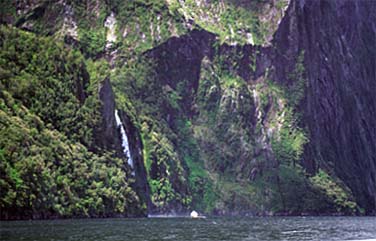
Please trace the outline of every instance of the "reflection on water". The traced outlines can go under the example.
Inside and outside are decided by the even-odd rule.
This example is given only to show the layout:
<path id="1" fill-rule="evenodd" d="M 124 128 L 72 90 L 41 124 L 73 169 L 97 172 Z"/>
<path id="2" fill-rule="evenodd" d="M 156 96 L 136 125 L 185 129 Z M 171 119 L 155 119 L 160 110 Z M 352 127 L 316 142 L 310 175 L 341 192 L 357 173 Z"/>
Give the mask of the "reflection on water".
<path id="1" fill-rule="evenodd" d="M 98 219 L 31 221 L 0 222 L 0 240 L 89 240 L 106 240 L 113 241 L 121 240 L 132 241 L 183 240 L 190 241 L 213 240 L 357 240 L 376 239 L 376 217 L 251 217 L 247 218 L 231 217 L 215 217 L 204 219 L 176 218 L 123 219 Z"/>

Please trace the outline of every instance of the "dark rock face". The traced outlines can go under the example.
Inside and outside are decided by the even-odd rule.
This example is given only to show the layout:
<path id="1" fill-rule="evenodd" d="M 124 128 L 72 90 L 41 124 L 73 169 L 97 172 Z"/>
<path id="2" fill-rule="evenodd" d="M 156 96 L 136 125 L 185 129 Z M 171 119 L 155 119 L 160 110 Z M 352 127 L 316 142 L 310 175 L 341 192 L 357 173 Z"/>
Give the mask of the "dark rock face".
<path id="1" fill-rule="evenodd" d="M 213 52 L 213 47 L 212 45 L 215 41 L 216 35 L 203 30 L 193 30 L 192 32 L 180 37 L 174 37 L 157 47 L 146 52 L 144 56 L 153 61 L 158 86 L 172 90 L 176 90 L 179 83 L 185 83 L 183 92 L 187 93 L 179 104 L 181 109 L 175 109 L 168 106 L 161 106 L 159 107 L 163 117 L 163 122 L 166 122 L 169 128 L 177 134 L 180 130 L 177 120 L 182 120 L 194 114 L 194 109 L 192 106 L 194 99 L 194 94 L 197 90 L 199 84 L 201 63 L 203 58 L 212 56 Z M 171 186 L 171 190 L 176 190 L 177 194 L 181 197 L 180 200 L 174 200 L 164 203 L 163 207 L 156 204 L 151 206 L 150 213 L 183 213 L 188 211 L 187 206 L 182 200 L 189 196 L 188 175 L 184 162 L 176 156 L 169 156 L 166 160 L 162 154 L 150 157 L 153 161 L 150 168 L 149 176 L 151 180 L 162 180 L 167 179 Z M 179 149 L 177 139 L 170 142 L 174 149 Z"/>
<path id="2" fill-rule="evenodd" d="M 198 87 L 198 83 L 200 76 L 200 72 L 201 62 L 204 57 L 207 56 L 211 58 L 213 54 L 213 46 L 216 36 L 213 34 L 204 30 L 194 30 L 186 35 L 177 38 L 175 37 L 168 40 L 168 41 L 146 53 L 146 55 L 156 61 L 158 78 L 162 84 L 166 84 L 175 89 L 177 84 L 182 80 L 186 80 L 189 84 L 187 88 L 192 89 L 196 91 Z M 185 100 L 185 106 L 190 105 L 193 99 L 189 98 Z M 187 108 L 186 111 L 190 111 Z"/>
<path id="3" fill-rule="evenodd" d="M 273 61 L 276 68 L 275 81 L 288 82 L 287 76 L 293 65 L 294 58 L 301 50 L 305 50 L 305 69 L 308 82 L 305 97 L 300 107 L 304 115 L 303 122 L 308 128 L 310 136 L 310 143 L 306 146 L 304 164 L 311 173 L 322 167 L 333 168 L 335 172 L 352 190 L 360 205 L 365 208 L 367 213 L 375 213 L 376 207 L 376 102 L 375 94 L 376 86 L 376 54 L 375 50 L 376 36 L 376 1 L 310 1 L 298 0 L 292 2 L 284 19 L 273 41 L 277 51 Z"/>
<path id="4" fill-rule="evenodd" d="M 304 52 L 304 60 L 306 84 L 305 95 L 296 110 L 302 113 L 301 126 L 307 128 L 310 142 L 306 145 L 302 164 L 311 173 L 315 173 L 321 168 L 332 171 L 351 189 L 359 204 L 370 214 L 376 211 L 376 99 L 374 93 L 376 89 L 375 59 L 376 5 L 374 1 L 311 1 L 297 0 L 291 2 L 286 15 L 280 25 L 271 47 L 264 48 L 247 45 L 243 47 L 222 45 L 216 50 L 213 46 L 215 36 L 205 31 L 194 31 L 179 38 L 173 38 L 145 54 L 156 60 L 158 78 L 162 84 L 169 85 L 174 89 L 179 81 L 186 79 L 191 83 L 190 87 L 196 91 L 199 85 L 202 60 L 206 55 L 211 60 L 216 53 L 220 55 L 232 52 L 241 58 L 227 61 L 229 66 L 236 60 L 238 67 L 235 72 L 245 80 L 251 83 L 271 69 L 271 80 L 284 85 L 290 85 L 294 81 L 289 76 L 294 70 L 299 55 Z M 186 99 L 186 112 L 191 110 L 192 99 Z M 250 177 L 254 178 L 256 170 L 252 170 Z M 248 66 L 255 65 L 253 70 Z"/>
<path id="5" fill-rule="evenodd" d="M 136 180 L 135 189 L 139 196 L 142 200 L 147 206 L 148 210 L 150 209 L 151 205 L 149 186 L 148 186 L 146 170 L 144 164 L 143 152 L 142 154 L 143 146 L 139 129 L 133 124 L 130 117 L 124 112 L 120 110 L 119 115 L 121 120 L 125 127 L 125 130 L 128 138 L 131 155 L 134 164 L 135 178 Z"/>
<path id="6" fill-rule="evenodd" d="M 96 144 L 101 147 L 105 149 L 110 149 L 108 150 L 114 149 L 121 153 L 121 144 L 120 135 L 117 129 L 114 113 L 115 113 L 115 102 L 114 95 L 111 84 L 109 78 L 106 78 L 102 83 L 99 92 L 99 97 L 102 103 L 100 111 L 101 112 L 102 120 L 101 124 L 98 130 L 96 130 Z"/>
<path id="7" fill-rule="evenodd" d="M 100 126 L 96 131 L 95 140 L 96 138 L 96 144 L 100 147 L 109 150 L 116 150 L 118 156 L 122 158 L 126 158 L 123 153 L 122 142 L 119 128 L 117 127 L 115 119 L 115 99 L 109 77 L 103 81 L 99 91 L 99 97 L 102 103 L 101 110 L 100 108 L 102 120 Z M 147 182 L 147 176 L 143 161 L 142 149 L 143 149 L 142 143 L 139 130 L 136 127 L 132 122 L 129 116 L 124 112 L 120 110 L 119 115 L 127 134 L 128 138 L 131 155 L 134 163 L 135 179 L 136 177 L 135 189 L 138 194 L 147 205 L 147 207 L 150 207 L 149 189 Z"/>
<path id="8" fill-rule="evenodd" d="M 302 114 L 301 125 L 308 130 L 309 143 L 305 147 L 302 164 L 312 175 L 320 169 L 331 170 L 351 189 L 359 204 L 365 209 L 367 214 L 376 214 L 376 49 L 376 0 L 292 0 L 285 16 L 275 36 L 271 47 L 222 45 L 216 48 L 216 35 L 203 30 L 195 30 L 181 37 L 174 37 L 144 54 L 148 58 L 155 60 L 158 85 L 176 90 L 179 83 L 186 81 L 188 90 L 181 102 L 181 110 L 164 108 L 164 119 L 173 133 L 180 133 L 175 119 L 189 120 L 205 119 L 210 110 L 209 106 L 206 114 L 199 113 L 206 108 L 198 106 L 195 100 L 204 79 L 203 73 L 207 73 L 208 79 L 212 79 L 212 61 L 215 55 L 234 57 L 223 60 L 230 71 L 235 73 L 251 85 L 264 80 L 259 80 L 269 69 L 271 74 L 268 78 L 282 85 L 290 85 L 293 81 L 289 76 L 294 70 L 298 56 L 304 51 L 304 60 L 306 84 L 305 95 L 296 110 Z M 225 110 L 215 123 L 218 130 L 230 130 L 229 126 L 219 124 L 225 120 L 231 124 L 237 124 L 237 133 L 224 132 L 217 135 L 225 141 L 217 147 L 218 139 L 214 138 L 212 143 L 207 142 L 207 134 L 198 142 L 201 148 L 227 150 L 235 157 L 223 156 L 227 160 L 238 160 L 215 167 L 222 172 L 233 167 L 232 173 L 238 173 L 237 178 L 247 177 L 252 183 L 266 169 L 274 169 L 279 165 L 269 145 L 255 145 L 267 135 L 263 132 L 256 133 L 257 115 L 257 104 L 249 93 L 243 93 L 244 87 L 221 89 L 219 84 L 207 83 L 205 91 L 209 93 L 203 104 L 217 104 Z M 95 130 L 95 146 L 99 147 L 96 151 L 109 150 L 116 151 L 117 155 L 125 160 L 121 144 L 121 136 L 115 120 L 115 99 L 109 77 L 103 81 L 99 91 L 99 97 L 102 103 L 100 111 L 102 119 L 100 126 Z M 136 182 L 134 188 L 151 212 L 166 211 L 153 206 L 150 200 L 150 192 L 144 163 L 143 148 L 139 129 L 130 115 L 119 109 L 119 114 L 129 139 L 130 150 L 134 164 Z M 45 32 L 37 29 L 36 20 L 41 18 L 50 25 L 47 35 L 56 31 L 58 13 L 49 10 L 57 11 L 61 8 L 50 8 L 47 2 L 32 1 L 30 6 L 17 5 L 17 9 L 28 14 L 16 21 L 11 15 L 0 17 L 0 23 L 11 23 L 20 28 L 35 32 Z M 178 162 L 182 169 L 180 173 L 174 168 L 171 177 L 166 175 L 166 169 L 156 157 L 151 167 L 150 178 L 157 180 L 169 178 L 173 189 L 184 196 L 190 195 L 187 179 L 187 169 L 182 158 L 171 160 L 172 165 Z M 87 97 L 85 87 L 89 81 L 88 73 L 82 71 L 83 80 L 75 83 L 76 97 L 82 104 Z M 180 202 L 172 203 L 165 210 L 185 211 L 186 207 Z M 78 48 L 78 41 L 66 35 L 65 42 Z M 271 100 L 267 100 L 264 113 L 272 112 Z M 174 149 L 179 146 L 178 137 L 172 140 Z M 232 113 L 233 103 L 238 104 L 239 110 Z M 227 140 L 235 140 L 232 148 Z M 257 159 L 266 159 L 267 166 Z M 239 148 L 243 142 L 247 144 L 246 148 Z M 217 87 L 214 92 L 209 91 L 212 86 Z M 239 123 L 243 123 L 245 127 L 241 129 Z M 207 66 L 203 64 L 207 56 Z M 272 176 L 279 181 L 279 176 Z M 238 65 L 233 68 L 234 61 Z M 244 113 L 244 118 L 238 113 Z"/>
<path id="9" fill-rule="evenodd" d="M 201 60 L 206 56 L 213 56 L 213 46 L 216 36 L 213 34 L 204 30 L 194 30 L 186 35 L 179 37 L 173 37 L 163 44 L 147 52 L 146 55 L 156 60 L 158 68 L 157 69 L 159 77 L 163 82 L 170 85 L 174 88 L 178 80 L 187 79 L 197 89 L 200 71 Z"/>

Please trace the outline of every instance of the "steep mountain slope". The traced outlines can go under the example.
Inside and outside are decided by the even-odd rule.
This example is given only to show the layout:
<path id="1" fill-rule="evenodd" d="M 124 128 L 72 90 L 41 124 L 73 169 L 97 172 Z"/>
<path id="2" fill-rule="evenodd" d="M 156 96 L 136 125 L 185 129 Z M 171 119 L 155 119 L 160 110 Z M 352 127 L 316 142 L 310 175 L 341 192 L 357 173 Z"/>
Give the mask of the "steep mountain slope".
<path id="1" fill-rule="evenodd" d="M 20 218 L 37 218 L 83 216 L 110 216 L 126 212 L 127 215 L 139 215 L 142 211 L 140 199 L 131 187 L 135 187 L 133 178 L 116 148 L 107 149 L 99 143 L 95 142 L 96 130 L 101 128 L 102 117 L 100 111 L 101 105 L 97 93 L 99 82 L 93 70 L 89 73 L 81 53 L 55 43 L 49 38 L 37 37 L 33 34 L 1 26 L 0 36 L 1 52 L 1 83 L 0 137 L 1 179 L 1 218 L 9 219 Z M 113 130 L 114 148 L 120 141 L 120 136 Z"/>
<path id="2" fill-rule="evenodd" d="M 371 1 L 277 1 L 273 0 L 245 1 L 95 1 L 60 1 L 56 3 L 35 0 L 2 4 L 1 22 L 15 26 L 1 27 L 1 85 L 2 137 L 0 141 L 1 159 L 1 218 L 23 218 L 27 217 L 143 215 L 147 213 L 164 213 L 185 212 L 193 208 L 202 212 L 222 214 L 284 214 L 319 213 L 370 214 L 375 212 L 375 154 L 375 69 L 375 4 Z M 55 145 L 69 145 L 61 149 L 61 156 L 51 156 L 49 151 L 37 151 L 29 145 L 55 150 Z M 33 138 L 23 138 L 34 126 L 27 116 L 40 120 L 38 131 Z M 47 135 L 58 135 L 56 142 L 40 141 Z M 75 176 L 75 172 L 88 175 L 84 181 Z M 20 35 L 25 40 L 12 44 Z M 28 165 L 36 160 L 38 154 L 39 165 Z M 43 62 L 51 64 L 45 70 Z M 13 124 L 16 117 L 19 124 Z"/>
<path id="3" fill-rule="evenodd" d="M 376 14 L 376 3 L 371 1 L 298 1 L 292 3 L 287 17 L 281 25 L 275 39 L 275 45 L 282 55 L 274 60 L 276 64 L 283 62 L 289 63 L 288 57 L 300 49 L 305 49 L 305 68 L 308 82 L 303 103 L 300 108 L 304 114 L 303 122 L 307 126 L 310 136 L 310 142 L 305 151 L 304 164 L 311 172 L 315 172 L 320 168 L 331 169 L 351 188 L 359 203 L 367 210 L 374 212 L 376 203 L 376 131 L 375 127 L 376 101 L 374 92 L 376 88 L 376 53 L 374 48 L 376 40 L 375 26 Z M 289 70 L 285 66 L 280 67 L 276 80 L 286 82 L 285 73 Z"/>

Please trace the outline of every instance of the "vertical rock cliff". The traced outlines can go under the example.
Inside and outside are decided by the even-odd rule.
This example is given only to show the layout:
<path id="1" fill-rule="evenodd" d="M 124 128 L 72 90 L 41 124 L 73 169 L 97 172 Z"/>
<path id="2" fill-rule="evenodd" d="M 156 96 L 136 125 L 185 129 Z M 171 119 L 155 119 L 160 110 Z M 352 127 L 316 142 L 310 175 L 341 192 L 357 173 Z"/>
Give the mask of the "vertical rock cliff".
<path id="1" fill-rule="evenodd" d="M 308 214 L 374 214 L 376 209 L 376 2 L 372 0 L 347 0 L 177 1 L 142 0 L 136 1 L 52 1 L 27 0 L 0 2 L 0 161 L 0 208 L 5 210 L 0 218 L 37 218 L 89 216 L 97 217 L 145 215 L 147 210 L 153 213 L 183 213 L 193 208 L 201 212 L 220 214 L 281 215 Z M 122 146 L 122 133 L 128 140 L 128 150 L 134 165 L 129 165 Z M 115 118 L 115 109 L 118 114 L 118 123 Z M 119 121 L 124 130 L 121 134 Z"/>
<path id="2" fill-rule="evenodd" d="M 288 83 L 292 81 L 287 78 L 298 52 L 304 50 L 304 63 L 307 81 L 304 100 L 300 104 L 299 109 L 303 114 L 302 124 L 309 130 L 310 141 L 306 148 L 303 162 L 305 167 L 311 172 L 315 172 L 320 168 L 330 168 L 351 188 L 357 200 L 368 213 L 375 212 L 376 196 L 376 102 L 375 94 L 376 86 L 376 52 L 375 48 L 376 38 L 376 1 L 310 1 L 298 0 L 291 2 L 289 9 L 275 36 L 274 43 L 276 55 L 273 62 L 276 67 L 275 81 Z"/>
<path id="3" fill-rule="evenodd" d="M 150 206 L 149 187 L 147 181 L 147 176 L 144 165 L 144 160 L 142 151 L 143 147 L 139 130 L 134 124 L 129 116 L 124 111 L 120 111 L 118 114 L 119 120 L 124 128 L 125 134 L 130 138 L 128 141 L 128 154 L 124 153 L 122 145 L 122 138 L 120 129 L 116 122 L 115 111 L 116 111 L 115 98 L 109 78 L 108 77 L 101 82 L 101 86 L 99 88 L 99 98 L 101 102 L 100 113 L 101 111 L 101 118 L 100 125 L 96 128 L 94 138 L 95 138 L 96 146 L 105 150 L 115 151 L 118 156 L 124 160 L 129 160 L 130 157 L 132 161 L 132 166 L 129 166 L 135 179 L 135 183 L 133 187 L 140 198 L 142 203 L 146 205 L 145 213 Z"/>

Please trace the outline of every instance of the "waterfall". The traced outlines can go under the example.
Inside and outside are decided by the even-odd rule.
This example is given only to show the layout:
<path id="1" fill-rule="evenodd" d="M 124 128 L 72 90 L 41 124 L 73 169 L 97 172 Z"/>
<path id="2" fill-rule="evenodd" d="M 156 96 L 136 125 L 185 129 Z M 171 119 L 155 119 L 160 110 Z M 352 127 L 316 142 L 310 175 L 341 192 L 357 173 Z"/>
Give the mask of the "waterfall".
<path id="1" fill-rule="evenodd" d="M 134 169 L 134 166 L 133 160 L 131 156 L 129 145 L 128 138 L 125 131 L 124 127 L 121 121 L 120 117 L 118 113 L 118 110 L 115 110 L 115 118 L 117 126 L 120 127 L 121 136 L 122 140 L 123 153 L 128 157 L 128 164 L 132 167 L 130 168 Z M 135 173 L 133 169 L 132 174 L 135 175 Z"/>

